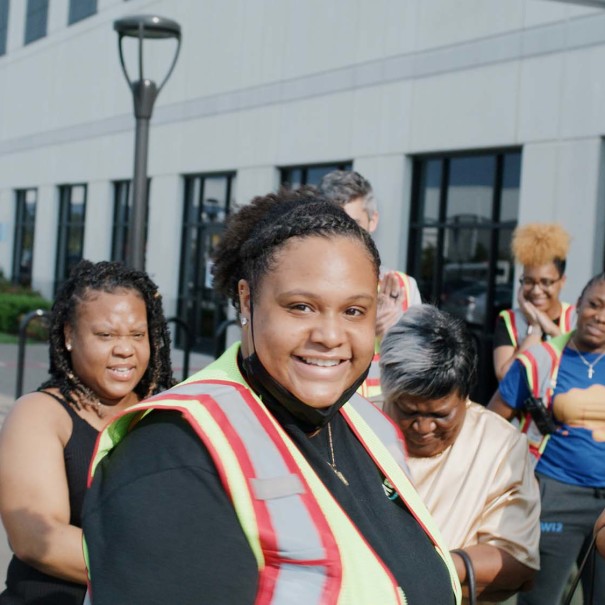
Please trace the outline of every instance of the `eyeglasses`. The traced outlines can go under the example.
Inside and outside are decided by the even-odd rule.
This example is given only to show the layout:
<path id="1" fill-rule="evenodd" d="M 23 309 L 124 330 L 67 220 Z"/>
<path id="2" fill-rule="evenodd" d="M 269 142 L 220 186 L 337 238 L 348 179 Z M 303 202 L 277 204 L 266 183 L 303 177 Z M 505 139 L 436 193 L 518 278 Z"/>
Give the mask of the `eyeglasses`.
<path id="1" fill-rule="evenodd" d="M 536 280 L 530 277 L 523 276 L 519 279 L 519 283 L 525 288 L 532 289 L 537 285 L 543 290 L 547 290 L 551 288 L 554 284 L 561 280 L 561 277 L 557 278 L 558 279 L 542 278 Z"/>

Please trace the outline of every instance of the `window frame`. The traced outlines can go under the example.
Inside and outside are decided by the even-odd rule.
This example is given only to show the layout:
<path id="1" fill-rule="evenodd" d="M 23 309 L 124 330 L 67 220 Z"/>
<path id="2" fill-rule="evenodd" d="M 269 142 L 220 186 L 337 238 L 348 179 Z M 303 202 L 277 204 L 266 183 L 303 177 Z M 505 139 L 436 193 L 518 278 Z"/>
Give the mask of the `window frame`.
<path id="1" fill-rule="evenodd" d="M 7 50 L 8 30 L 10 14 L 10 4 L 9 0 L 0 0 L 0 57 L 6 54 Z"/>
<path id="2" fill-rule="evenodd" d="M 69 0 L 68 21 L 68 26 L 72 25 L 92 16 L 98 13 L 98 0 Z"/>
<path id="3" fill-rule="evenodd" d="M 55 270 L 55 292 L 69 275 L 70 268 L 68 260 L 69 254 L 69 245 L 73 230 L 81 229 L 81 233 L 78 244 L 79 244 L 78 261 L 83 258 L 86 224 L 86 218 L 87 196 L 88 191 L 87 184 L 83 183 L 76 183 L 72 184 L 63 184 L 58 186 L 59 202 L 59 209 L 57 225 L 57 240 Z M 74 193 L 76 189 L 81 187 L 83 190 L 81 221 L 74 221 L 72 218 L 72 209 L 74 205 Z"/>
<path id="4" fill-rule="evenodd" d="M 326 173 L 337 170 L 348 171 L 353 171 L 353 160 L 341 160 L 343 161 L 316 163 L 309 164 L 287 165 L 279 168 L 281 185 L 290 188 L 290 187 L 297 188 L 308 184 L 317 185 L 319 181 L 309 183 L 309 171 L 314 170 L 321 170 L 326 169 Z M 296 171 L 301 171 L 301 176 L 300 181 L 292 185 L 292 174 Z"/>
<path id="5" fill-rule="evenodd" d="M 38 188 L 15 189 L 15 219 L 13 249 L 12 268 L 11 279 L 13 283 L 29 287 L 31 287 L 32 282 L 33 264 L 33 256 L 35 244 L 35 226 L 38 198 Z M 22 260 L 24 249 L 24 241 L 27 237 L 27 230 L 31 228 L 31 263 L 29 271 L 29 277 L 24 279 L 22 273 Z M 32 193 L 36 197 L 33 201 L 34 208 L 33 215 L 33 219 L 30 220 L 31 214 L 25 211 L 27 204 L 33 202 L 28 202 L 28 194 Z"/>
<path id="6" fill-rule="evenodd" d="M 49 0 L 27 0 L 25 20 L 24 45 L 30 44 L 47 36 Z M 43 22 L 43 26 L 39 24 Z"/>

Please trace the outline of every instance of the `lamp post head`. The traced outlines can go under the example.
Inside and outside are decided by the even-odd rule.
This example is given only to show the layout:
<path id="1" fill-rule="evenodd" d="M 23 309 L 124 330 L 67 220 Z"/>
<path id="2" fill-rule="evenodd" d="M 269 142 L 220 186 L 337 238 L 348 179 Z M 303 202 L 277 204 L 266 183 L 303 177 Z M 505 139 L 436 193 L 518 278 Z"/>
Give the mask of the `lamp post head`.
<path id="1" fill-rule="evenodd" d="M 130 16 L 114 21 L 114 30 L 121 36 L 133 37 L 156 38 L 164 39 L 167 38 L 176 38 L 180 39 L 181 33 L 181 29 L 179 24 L 172 20 L 154 15 L 142 15 L 138 16 Z"/>
<path id="2" fill-rule="evenodd" d="M 118 34 L 118 41 L 120 61 L 124 75 L 132 91 L 136 118 L 150 119 L 155 100 L 174 69 L 181 45 L 181 26 L 173 20 L 155 15 L 138 15 L 125 17 L 114 21 L 114 29 Z M 158 39 L 175 39 L 177 43 L 176 51 L 168 72 L 159 86 L 153 81 L 145 77 L 143 59 L 143 46 L 144 40 L 156 40 Z M 138 79 L 132 79 L 129 74 L 124 61 L 122 42 L 125 37 L 138 39 Z"/>

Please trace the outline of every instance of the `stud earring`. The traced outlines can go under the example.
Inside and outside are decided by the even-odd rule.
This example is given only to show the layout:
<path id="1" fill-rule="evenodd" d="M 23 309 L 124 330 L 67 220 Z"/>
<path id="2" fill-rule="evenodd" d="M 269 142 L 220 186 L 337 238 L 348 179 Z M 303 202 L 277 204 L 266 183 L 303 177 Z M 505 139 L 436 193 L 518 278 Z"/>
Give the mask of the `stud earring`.
<path id="1" fill-rule="evenodd" d="M 248 318 L 245 317 L 241 317 L 240 322 L 242 327 L 245 327 L 248 323 Z"/>
<path id="2" fill-rule="evenodd" d="M 71 352 L 72 349 L 72 345 L 69 343 L 67 343 L 66 346 L 67 351 L 70 352 Z"/>

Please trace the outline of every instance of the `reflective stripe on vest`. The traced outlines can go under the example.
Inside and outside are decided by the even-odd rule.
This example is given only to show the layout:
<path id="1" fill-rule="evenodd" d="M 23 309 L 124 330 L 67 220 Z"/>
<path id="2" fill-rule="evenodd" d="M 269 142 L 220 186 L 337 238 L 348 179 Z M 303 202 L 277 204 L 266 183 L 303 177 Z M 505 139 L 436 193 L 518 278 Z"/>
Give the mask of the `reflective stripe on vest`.
<path id="1" fill-rule="evenodd" d="M 375 554 L 288 436 L 261 403 L 241 384 L 229 381 L 206 380 L 182 384 L 130 409 L 101 434 L 91 469 L 92 474 L 102 457 L 124 436 L 131 426 L 152 409 L 173 409 L 181 412 L 206 446 L 215 464 L 224 487 L 232 502 L 259 567 L 259 590 L 256 603 L 355 604 L 364 605 L 405 603 L 405 597 L 389 570 Z M 396 489 L 432 541 L 448 567 L 456 600 L 460 603 L 460 588 L 452 562 L 433 522 L 399 465 L 404 464 L 399 432 L 374 406 L 360 397 L 355 397 L 340 410 L 345 419 L 375 462 Z M 389 452 L 399 451 L 397 461 Z"/>
<path id="2" fill-rule="evenodd" d="M 380 357 L 380 344 L 378 338 L 375 343 L 375 352 L 370 367 L 368 375 L 360 387 L 357 392 L 364 397 L 368 399 L 374 399 L 379 398 L 382 394 L 382 389 L 380 383 L 380 369 L 379 365 Z M 404 293 L 402 304 L 402 311 L 405 312 L 408 310 L 411 297 L 411 290 L 410 281 L 408 275 L 397 271 L 392 271 L 397 277 L 400 286 Z"/>
<path id="3" fill-rule="evenodd" d="M 528 324 L 527 320 L 520 309 L 508 309 L 500 312 L 499 316 L 503 319 L 505 325 L 512 345 L 517 349 L 519 342 L 519 335 L 527 333 Z M 561 313 L 558 322 L 558 326 L 562 334 L 569 333 L 575 326 L 577 315 L 575 306 L 565 302 L 561 302 Z"/>
<path id="4" fill-rule="evenodd" d="M 567 333 L 543 343 L 531 347 L 521 354 L 517 358 L 523 366 L 529 391 L 534 398 L 541 399 L 545 407 L 552 413 L 552 400 L 562 353 L 572 334 Z M 522 416 L 519 429 L 526 434 L 529 442 L 529 448 L 535 462 L 539 460 L 545 449 L 550 436 L 541 434 L 530 414 L 526 412 Z"/>
<path id="5" fill-rule="evenodd" d="M 407 274 L 399 272 L 395 272 L 400 286 L 404 293 L 404 299 L 402 302 L 402 311 L 404 312 L 408 310 L 409 306 L 409 302 L 411 297 L 410 284 L 409 278 Z"/>
<path id="6" fill-rule="evenodd" d="M 380 354 L 376 352 L 373 356 L 369 371 L 367 377 L 357 390 L 359 394 L 367 399 L 370 399 L 381 395 L 382 391 L 380 383 L 380 369 L 379 364 L 380 358 Z"/>

